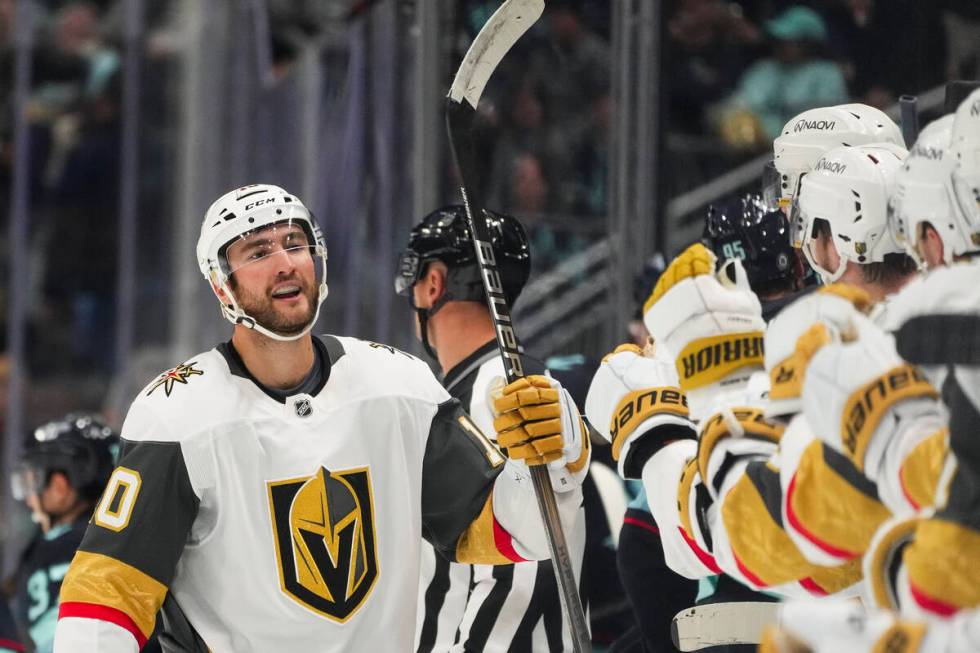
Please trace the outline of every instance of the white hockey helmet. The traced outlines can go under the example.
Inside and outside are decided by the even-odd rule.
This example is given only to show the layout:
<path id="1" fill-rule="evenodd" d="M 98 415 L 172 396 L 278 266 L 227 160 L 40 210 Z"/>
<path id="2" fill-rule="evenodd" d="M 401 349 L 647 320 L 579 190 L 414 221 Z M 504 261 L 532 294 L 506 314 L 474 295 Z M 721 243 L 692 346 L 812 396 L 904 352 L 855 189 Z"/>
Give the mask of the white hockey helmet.
<path id="1" fill-rule="evenodd" d="M 326 278 L 327 251 L 324 238 L 312 215 L 299 199 L 278 186 L 263 184 L 255 184 L 236 189 L 223 195 L 212 204 L 205 214 L 196 250 L 200 270 L 218 297 L 219 289 L 227 296 L 230 304 L 219 298 L 222 313 L 230 322 L 252 328 L 275 340 L 286 341 L 296 340 L 308 333 L 318 319 L 320 308 L 328 293 Z M 229 280 L 234 271 L 229 265 L 226 255 L 229 246 L 260 230 L 280 225 L 301 227 L 307 237 L 301 247 L 309 250 L 317 265 L 318 287 L 317 306 L 313 317 L 304 330 L 297 334 L 283 335 L 260 324 L 240 307 L 229 285 Z"/>
<path id="2" fill-rule="evenodd" d="M 949 150 L 954 115 L 949 114 L 929 124 L 923 129 L 903 165 L 895 175 L 894 186 L 889 202 L 889 226 L 895 239 L 919 265 L 923 264 L 916 246 L 920 225 L 925 222 L 931 224 L 942 239 L 945 263 L 951 263 L 953 256 L 977 249 L 970 242 L 967 219 L 956 201 L 952 183 L 952 173 L 955 161 Z"/>
<path id="3" fill-rule="evenodd" d="M 980 251 L 980 88 L 971 93 L 958 108 L 954 115 L 950 144 L 950 153 L 953 160 L 952 182 L 955 200 L 963 220 L 962 227 L 962 235 L 966 249 L 958 254 Z"/>
<path id="4" fill-rule="evenodd" d="M 842 147 L 831 150 L 815 164 L 814 170 L 803 178 L 799 198 L 790 217 L 792 243 L 802 249 L 811 267 L 819 273 L 824 283 L 832 283 L 840 278 L 849 259 L 861 265 L 883 261 L 886 254 L 905 252 L 894 240 L 887 223 L 888 200 L 895 174 L 902 164 L 908 151 L 890 142 L 852 147 Z M 840 260 L 836 270 L 826 270 L 817 264 L 813 250 L 816 223 L 821 220 L 827 221 Z"/>
<path id="5" fill-rule="evenodd" d="M 853 146 L 884 142 L 904 146 L 900 128 L 883 112 L 870 106 L 855 103 L 810 109 L 799 114 L 786 123 L 773 145 L 774 159 L 766 169 L 763 181 L 764 196 L 767 204 L 773 208 L 790 206 L 799 189 L 801 177 L 812 170 L 817 161 L 833 148 L 844 146 Z"/>

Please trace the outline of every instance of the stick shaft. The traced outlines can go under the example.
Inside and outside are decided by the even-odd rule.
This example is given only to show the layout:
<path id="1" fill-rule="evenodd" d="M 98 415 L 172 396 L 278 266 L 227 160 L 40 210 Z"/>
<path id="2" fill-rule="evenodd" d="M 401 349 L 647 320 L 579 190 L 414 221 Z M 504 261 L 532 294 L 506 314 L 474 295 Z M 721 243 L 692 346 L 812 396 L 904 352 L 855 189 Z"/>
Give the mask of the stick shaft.
<path id="1" fill-rule="evenodd" d="M 447 103 L 447 124 L 450 142 L 460 175 L 461 189 L 488 305 L 494 325 L 498 346 L 503 361 L 508 384 L 524 376 L 518 340 L 511 316 L 510 307 L 503 292 L 501 276 L 494 256 L 481 198 L 473 194 L 476 189 L 471 184 L 477 168 L 477 159 L 472 137 L 476 110 L 466 103 L 456 102 L 450 99 Z M 568 623 L 575 652 L 591 651 L 591 639 L 576 581 L 571 557 L 569 553 L 548 471 L 545 466 L 532 466 L 530 471 L 540 512 L 544 523 L 564 614 Z"/>

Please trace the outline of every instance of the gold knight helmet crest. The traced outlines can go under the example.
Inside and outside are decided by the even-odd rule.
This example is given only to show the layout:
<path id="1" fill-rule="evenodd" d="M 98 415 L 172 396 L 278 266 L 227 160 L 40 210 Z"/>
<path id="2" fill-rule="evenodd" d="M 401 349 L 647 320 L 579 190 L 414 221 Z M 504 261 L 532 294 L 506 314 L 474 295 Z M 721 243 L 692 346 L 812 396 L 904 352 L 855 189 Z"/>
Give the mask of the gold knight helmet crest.
<path id="1" fill-rule="evenodd" d="M 281 589 L 285 594 L 305 607 L 335 621 L 344 623 L 358 610 L 370 593 L 379 574 L 372 493 L 368 468 L 332 472 L 321 466 L 312 476 L 267 483 L 268 487 Z"/>

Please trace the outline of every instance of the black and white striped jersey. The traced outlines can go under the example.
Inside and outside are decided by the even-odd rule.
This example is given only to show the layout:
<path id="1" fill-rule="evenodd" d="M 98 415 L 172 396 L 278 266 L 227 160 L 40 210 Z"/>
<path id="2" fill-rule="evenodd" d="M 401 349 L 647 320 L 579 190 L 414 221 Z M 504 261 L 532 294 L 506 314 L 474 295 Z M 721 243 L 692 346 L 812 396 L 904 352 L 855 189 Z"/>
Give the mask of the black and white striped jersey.
<path id="1" fill-rule="evenodd" d="M 473 565 L 450 562 L 436 552 L 431 545 L 423 543 L 419 592 L 418 628 L 416 634 L 416 651 L 441 653 L 468 651 L 505 652 L 537 652 L 572 651 L 571 639 L 563 620 L 557 584 L 550 561 L 517 563 L 509 565 Z M 442 382 L 452 397 L 458 400 L 481 430 L 491 437 L 495 436 L 487 395 L 488 386 L 495 377 L 504 377 L 504 367 L 494 340 L 473 353 L 447 373 Z M 585 541 L 585 519 L 579 518 L 574 532 L 566 533 L 577 576 L 580 580 Z M 524 364 L 526 374 L 542 374 L 546 371 L 540 362 L 525 357 Z"/>

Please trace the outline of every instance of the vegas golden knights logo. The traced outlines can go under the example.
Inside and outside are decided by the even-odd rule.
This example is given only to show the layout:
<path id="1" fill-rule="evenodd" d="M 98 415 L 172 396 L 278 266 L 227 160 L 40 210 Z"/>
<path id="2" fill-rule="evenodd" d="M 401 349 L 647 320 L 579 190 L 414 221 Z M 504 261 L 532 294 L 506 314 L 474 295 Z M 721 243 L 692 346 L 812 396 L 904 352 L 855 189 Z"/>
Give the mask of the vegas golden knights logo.
<path id="1" fill-rule="evenodd" d="M 379 573 L 378 565 L 372 493 L 368 468 L 332 472 L 322 467 L 312 476 L 267 483 L 281 588 L 285 594 L 302 605 L 332 620 L 343 623 L 354 614 L 370 594 Z"/>

